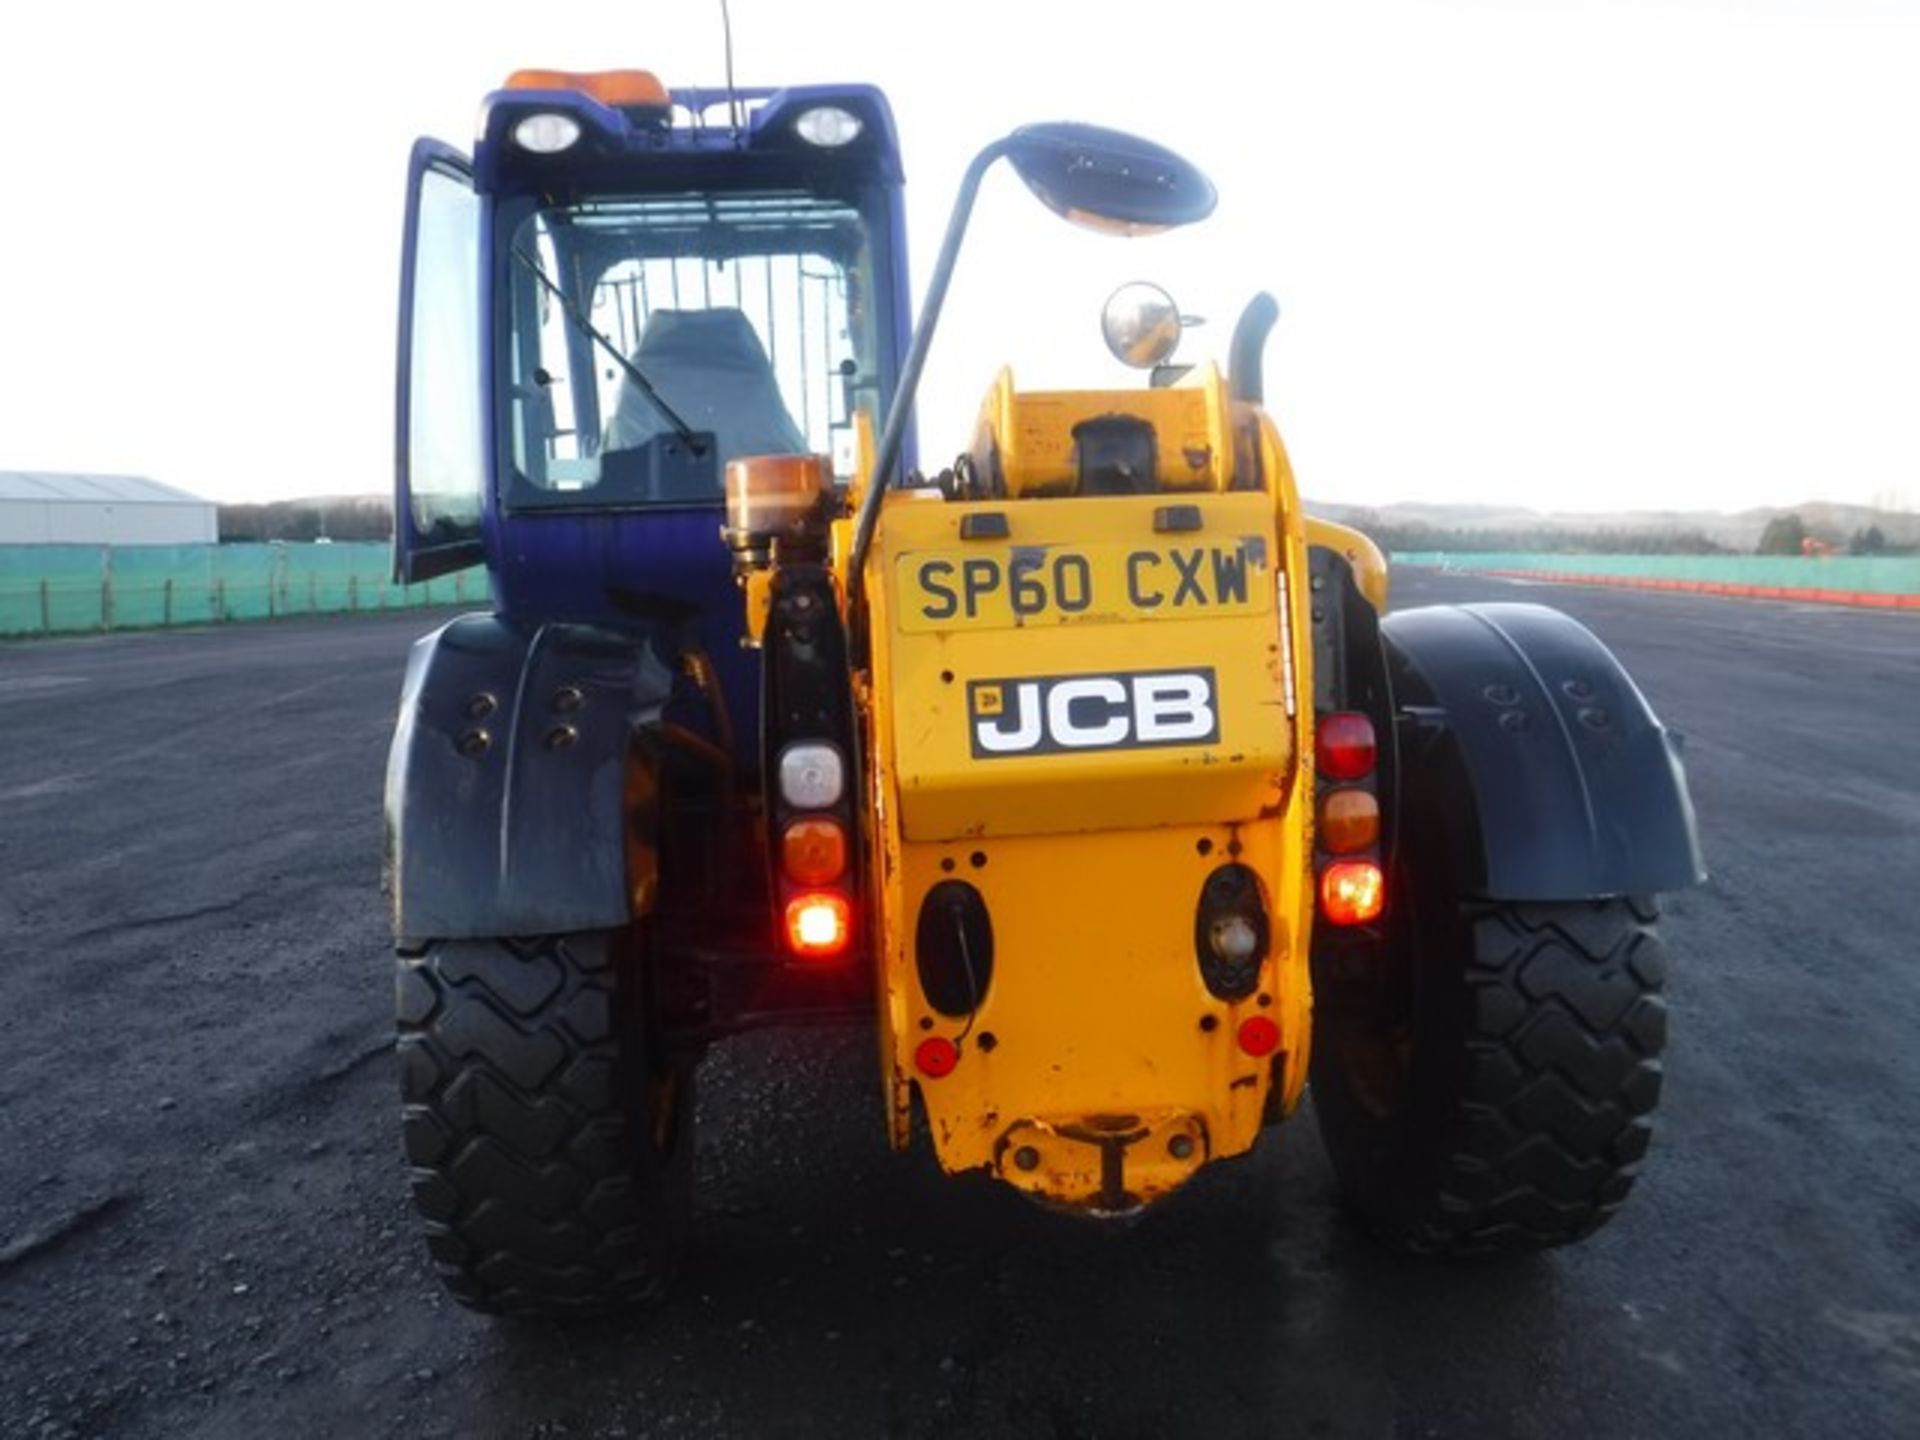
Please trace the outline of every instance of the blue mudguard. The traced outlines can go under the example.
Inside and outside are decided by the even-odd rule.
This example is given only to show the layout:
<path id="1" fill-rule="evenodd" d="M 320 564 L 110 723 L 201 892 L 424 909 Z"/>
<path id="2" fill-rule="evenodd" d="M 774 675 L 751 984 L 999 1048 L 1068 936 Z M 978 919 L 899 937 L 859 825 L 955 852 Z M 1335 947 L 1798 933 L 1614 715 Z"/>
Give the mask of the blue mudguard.
<path id="1" fill-rule="evenodd" d="M 513 625 L 488 614 L 456 619 L 416 643 L 408 663 L 386 784 L 387 861 L 396 943 L 406 948 L 437 939 L 547 934 L 626 924 L 631 915 L 626 849 L 625 789 L 630 750 L 636 734 L 656 723 L 674 685 L 645 632 L 578 624 Z"/>
<path id="2" fill-rule="evenodd" d="M 1403 835 L 1416 844 L 1415 831 L 1443 847 L 1457 895 L 1516 901 L 1568 900 L 1666 892 L 1700 883 L 1705 877 L 1693 813 L 1675 738 L 1664 728 L 1615 657 L 1587 628 L 1558 611 L 1529 603 L 1426 607 L 1392 614 L 1381 622 L 1398 730 Z"/>

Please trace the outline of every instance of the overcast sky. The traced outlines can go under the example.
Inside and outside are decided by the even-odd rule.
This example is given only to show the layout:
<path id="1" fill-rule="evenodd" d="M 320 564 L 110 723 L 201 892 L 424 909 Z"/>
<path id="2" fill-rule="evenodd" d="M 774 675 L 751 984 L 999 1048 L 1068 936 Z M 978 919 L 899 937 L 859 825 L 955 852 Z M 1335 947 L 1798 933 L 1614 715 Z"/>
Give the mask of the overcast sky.
<path id="1" fill-rule="evenodd" d="M 1099 304 L 1118 282 L 1151 277 L 1210 323 L 1189 335 L 1183 358 L 1221 357 L 1239 306 L 1266 287 L 1284 308 L 1269 353 L 1269 397 L 1307 494 L 1334 501 L 1481 501 L 1561 508 L 1729 508 L 1821 498 L 1920 506 L 1920 2 L 1904 0 L 1338 0 L 1235 4 L 733 0 L 737 78 L 744 84 L 872 80 L 892 96 L 905 147 L 916 285 L 925 279 L 959 172 L 976 147 L 1019 122 L 1070 117 L 1130 128 L 1179 147 L 1213 176 L 1223 199 L 1210 223 L 1158 239 L 1115 241 L 1062 226 L 1005 173 L 989 181 L 927 376 L 921 450 L 929 460 L 959 450 L 997 364 L 1040 386 L 1133 383 L 1099 341 Z M 408 142 L 426 132 L 468 147 L 480 97 L 515 67 L 654 67 L 669 84 L 718 84 L 723 68 L 717 4 L 413 1 L 383 7 L 84 3 L 9 6 L 0 22 L 1 468 L 137 472 L 227 501 L 383 490 L 391 484 L 392 369 L 400 210 Z"/>

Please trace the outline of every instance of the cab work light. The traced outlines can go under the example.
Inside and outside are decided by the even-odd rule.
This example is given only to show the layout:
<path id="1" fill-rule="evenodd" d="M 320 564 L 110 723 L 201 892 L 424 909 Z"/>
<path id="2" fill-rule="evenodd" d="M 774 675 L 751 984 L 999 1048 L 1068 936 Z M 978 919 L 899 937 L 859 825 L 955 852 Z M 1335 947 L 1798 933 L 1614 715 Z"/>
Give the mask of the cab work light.
<path id="1" fill-rule="evenodd" d="M 579 123 L 570 116 L 552 112 L 536 112 L 518 121 L 512 132 L 515 143 L 527 151 L 538 154 L 556 154 L 569 148 L 579 140 L 582 131 Z"/>
<path id="2" fill-rule="evenodd" d="M 850 934 L 850 907 L 846 897 L 828 892 L 800 894 L 788 902 L 785 913 L 788 944 L 794 954 L 803 958 L 831 958 L 846 949 Z"/>
<path id="3" fill-rule="evenodd" d="M 1379 917 L 1384 907 L 1384 876 L 1379 866 L 1369 861 L 1339 861 L 1328 866 L 1321 878 L 1320 895 L 1322 913 L 1330 923 L 1339 926 L 1352 926 L 1370 923 Z"/>
<path id="4" fill-rule="evenodd" d="M 839 148 L 858 138 L 863 128 L 863 123 L 859 116 L 839 106 L 823 105 L 804 110 L 794 121 L 794 128 L 800 138 L 813 145 L 824 148 Z"/>

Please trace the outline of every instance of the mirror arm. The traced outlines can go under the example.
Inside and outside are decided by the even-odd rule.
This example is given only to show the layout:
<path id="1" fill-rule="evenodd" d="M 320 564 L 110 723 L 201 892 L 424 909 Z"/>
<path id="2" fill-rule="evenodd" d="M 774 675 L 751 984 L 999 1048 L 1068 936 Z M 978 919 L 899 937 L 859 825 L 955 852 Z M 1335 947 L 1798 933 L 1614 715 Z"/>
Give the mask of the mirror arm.
<path id="1" fill-rule="evenodd" d="M 860 605 L 865 561 L 879 513 L 881 499 L 900 454 L 919 381 L 977 193 L 986 170 L 1008 150 L 1008 142 L 1004 138 L 987 146 L 976 156 L 963 176 L 903 368 L 857 519 L 847 579 L 849 610 Z"/>

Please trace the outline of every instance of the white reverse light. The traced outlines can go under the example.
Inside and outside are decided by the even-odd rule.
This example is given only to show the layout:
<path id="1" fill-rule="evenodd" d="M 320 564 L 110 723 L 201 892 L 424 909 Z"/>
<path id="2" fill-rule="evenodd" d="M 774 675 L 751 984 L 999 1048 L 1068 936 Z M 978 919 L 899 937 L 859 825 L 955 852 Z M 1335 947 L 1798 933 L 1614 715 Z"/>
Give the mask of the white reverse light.
<path id="1" fill-rule="evenodd" d="M 843 761 L 839 751 L 831 745 L 819 743 L 800 743 L 789 746 L 780 756 L 778 771 L 779 790 L 787 804 L 797 809 L 823 809 L 836 805 L 843 795 L 845 781 Z"/>
<path id="2" fill-rule="evenodd" d="M 850 143 L 859 136 L 864 125 L 859 116 L 839 106 L 825 105 L 811 108 L 801 113 L 794 122 L 795 131 L 804 140 L 813 145 L 825 148 L 837 148 Z"/>
<path id="3" fill-rule="evenodd" d="M 513 135 L 515 142 L 523 149 L 540 154 L 554 154 L 565 150 L 577 142 L 582 129 L 576 120 L 564 114 L 541 112 L 526 116 L 515 125 Z"/>
<path id="4" fill-rule="evenodd" d="M 1230 963 L 1242 963 L 1252 958 L 1257 951 L 1259 942 L 1256 928 L 1245 918 L 1237 914 L 1214 921 L 1209 936 L 1211 947 L 1219 958 Z"/>

